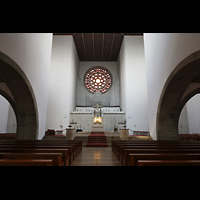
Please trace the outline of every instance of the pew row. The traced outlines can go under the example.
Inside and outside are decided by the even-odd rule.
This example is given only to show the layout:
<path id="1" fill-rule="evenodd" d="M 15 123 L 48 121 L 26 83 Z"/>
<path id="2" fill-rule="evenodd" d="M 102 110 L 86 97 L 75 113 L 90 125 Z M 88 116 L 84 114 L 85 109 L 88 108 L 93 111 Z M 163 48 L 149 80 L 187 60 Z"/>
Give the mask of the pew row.
<path id="1" fill-rule="evenodd" d="M 200 160 L 139 160 L 138 162 L 138 166 L 200 166 Z"/>
<path id="2" fill-rule="evenodd" d="M 61 153 L 62 155 L 62 165 L 65 166 L 69 166 L 70 162 L 69 164 L 69 153 L 68 149 L 30 149 L 32 148 L 27 149 L 23 148 L 0 148 L 0 153 Z"/>
<path id="3" fill-rule="evenodd" d="M 52 160 L 40 160 L 42 159 L 38 160 L 17 160 L 19 159 L 15 160 L 10 159 L 12 160 L 6 159 L 0 159 L 0 166 L 52 166 Z"/>
<path id="4" fill-rule="evenodd" d="M 200 142 L 196 141 L 166 141 L 139 141 L 135 142 L 131 141 L 113 141 L 112 144 L 112 149 L 115 154 L 120 162 L 121 160 L 121 165 L 132 166 L 137 166 L 136 162 L 138 161 L 129 160 L 132 159 L 129 154 L 135 154 L 133 155 L 140 154 L 151 154 L 157 156 L 154 154 L 159 154 L 158 158 L 151 157 L 151 160 L 162 160 L 162 155 L 167 154 L 174 154 L 172 155 L 179 154 L 195 154 L 200 153 Z M 191 156 L 189 157 L 184 159 L 185 160 L 196 159 Z M 166 159 L 169 160 L 174 160 L 174 158 L 170 159 L 170 157 Z M 150 160 L 150 158 L 144 158 Z M 181 157 L 180 160 L 184 160 Z M 198 156 L 198 159 L 196 158 L 197 161 L 199 158 Z M 178 157 L 177 160 L 179 160 Z"/>
<path id="5" fill-rule="evenodd" d="M 52 162 L 51 166 L 62 166 L 62 153 L 0 153 L 0 160 L 4 159 L 11 160 L 52 160 Z"/>
<path id="6" fill-rule="evenodd" d="M 61 154 L 61 163 L 58 161 L 60 158 L 57 158 L 57 163 L 55 160 L 56 158 L 52 158 L 53 160 L 52 166 L 67 166 L 71 165 L 72 160 L 74 160 L 77 155 L 82 149 L 82 142 L 80 141 L 70 142 L 72 141 L 53 141 L 33 140 L 12 140 L 14 141 L 8 140 L 10 141 L 0 141 L 0 153 L 9 153 L 14 155 L 11 155 L 16 157 L 12 159 L 19 160 L 28 159 L 28 156 L 31 160 L 34 156 L 34 159 L 38 159 L 38 158 L 42 159 L 46 159 L 53 156 L 53 154 L 57 153 Z M 26 156 L 25 153 L 29 153 Z M 18 153 L 18 155 L 15 154 Z"/>
<path id="7" fill-rule="evenodd" d="M 139 160 L 200 160 L 200 153 L 191 153 L 175 154 L 162 154 L 148 153 L 146 154 L 131 154 L 129 155 L 130 159 L 130 164 L 129 162 L 128 166 L 139 166 L 138 163 Z"/>

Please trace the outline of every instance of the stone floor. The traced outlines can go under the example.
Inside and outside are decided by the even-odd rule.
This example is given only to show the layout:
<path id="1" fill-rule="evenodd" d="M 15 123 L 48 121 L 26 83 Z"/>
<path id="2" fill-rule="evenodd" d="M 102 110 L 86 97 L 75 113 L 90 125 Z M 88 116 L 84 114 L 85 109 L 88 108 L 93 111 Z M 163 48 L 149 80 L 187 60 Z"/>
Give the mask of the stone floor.
<path id="1" fill-rule="evenodd" d="M 121 166 L 120 164 L 120 160 L 119 162 L 116 157 L 112 152 L 112 151 L 111 147 L 82 147 L 82 151 L 79 154 L 75 159 L 72 164 L 72 166 Z"/>

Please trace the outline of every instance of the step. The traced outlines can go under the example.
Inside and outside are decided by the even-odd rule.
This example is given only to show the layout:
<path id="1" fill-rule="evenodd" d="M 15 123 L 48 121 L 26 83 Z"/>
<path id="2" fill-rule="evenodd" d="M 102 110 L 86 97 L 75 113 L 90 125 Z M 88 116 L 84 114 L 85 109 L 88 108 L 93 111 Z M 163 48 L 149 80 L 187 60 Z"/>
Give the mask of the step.
<path id="1" fill-rule="evenodd" d="M 87 137 L 95 137 L 93 138 L 100 137 L 107 137 L 104 135 L 90 135 Z"/>
<path id="2" fill-rule="evenodd" d="M 85 146 L 90 147 L 107 147 L 108 146 L 107 143 L 89 143 Z"/>
<path id="3" fill-rule="evenodd" d="M 106 139 L 88 139 L 88 141 L 106 141 Z"/>

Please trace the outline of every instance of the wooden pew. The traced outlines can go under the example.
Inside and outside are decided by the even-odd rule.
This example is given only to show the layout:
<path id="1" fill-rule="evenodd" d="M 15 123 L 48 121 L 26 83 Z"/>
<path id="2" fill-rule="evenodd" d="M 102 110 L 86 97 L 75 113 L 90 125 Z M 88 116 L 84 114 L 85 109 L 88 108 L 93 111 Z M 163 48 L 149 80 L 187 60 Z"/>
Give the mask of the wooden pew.
<path id="1" fill-rule="evenodd" d="M 62 166 L 62 153 L 0 153 L 0 161 L 1 159 L 18 160 L 44 160 L 48 159 L 52 160 L 52 166 Z"/>
<path id="2" fill-rule="evenodd" d="M 0 148 L 0 153 L 62 153 L 62 165 L 67 166 L 69 166 L 69 153 L 68 149 L 41 149 L 37 148 L 39 149 L 33 148 L 35 149 L 27 148 Z"/>
<path id="3" fill-rule="evenodd" d="M 39 145 L 41 144 L 37 145 L 18 145 L 20 144 L 16 145 L 9 144 L 7 145 L 0 145 L 0 150 L 1 152 L 1 148 L 12 148 L 19 149 L 23 148 L 28 149 L 53 149 L 51 150 L 56 149 L 65 149 L 69 151 L 68 153 L 69 157 L 69 163 L 70 165 L 73 159 L 74 161 L 75 157 L 75 153 L 73 147 L 74 146 L 57 146 Z"/>
<path id="4" fill-rule="evenodd" d="M 125 153 L 124 149 L 179 149 L 183 148 L 188 149 L 196 149 L 200 148 L 200 146 L 186 146 L 188 145 L 184 146 L 185 145 L 177 146 L 176 145 L 174 146 L 158 145 L 147 145 L 149 146 L 145 145 L 141 145 L 137 146 L 133 145 L 129 145 L 127 146 L 119 146 L 119 151 L 118 149 L 117 156 L 118 160 L 123 160 L 124 158 L 124 151 Z"/>
<path id="5" fill-rule="evenodd" d="M 113 152 L 114 152 L 116 156 L 117 154 L 120 146 L 131 145 L 138 146 L 146 145 L 153 146 L 165 145 L 168 146 L 166 145 L 173 146 L 180 146 L 185 145 L 189 146 L 194 145 L 200 145 L 200 142 L 198 141 L 156 141 L 152 140 L 154 141 L 112 141 L 112 146 Z"/>
<path id="6" fill-rule="evenodd" d="M 200 142 L 198 141 L 114 141 L 113 140 L 112 145 L 113 152 L 117 155 L 119 160 L 121 160 L 121 165 L 125 164 L 125 165 L 129 164 L 129 157 L 130 153 L 139 154 L 139 153 L 152 154 L 165 154 L 169 153 L 173 154 L 194 153 L 200 153 Z"/>
<path id="7" fill-rule="evenodd" d="M 200 166 L 200 160 L 138 160 L 138 166 Z"/>
<path id="8" fill-rule="evenodd" d="M 150 154 L 146 153 L 148 154 L 129 154 L 129 157 L 130 163 L 128 163 L 128 166 L 138 166 L 138 160 L 200 160 L 200 153 L 196 153 L 190 154 L 192 153 L 175 154 L 164 154 L 148 153 Z"/>
<path id="9" fill-rule="evenodd" d="M 79 154 L 82 149 L 82 141 L 78 140 L 76 141 L 72 141 L 54 140 L 16 140 L 14 141 L 0 141 L 0 145 L 11 145 L 11 144 L 28 146 L 32 145 L 55 146 L 73 146 L 72 155 L 73 155 L 73 159 Z"/>
<path id="10" fill-rule="evenodd" d="M 16 133 L 0 133 L 0 139 L 4 139 L 2 140 L 6 139 L 7 140 L 10 139 L 8 140 L 16 139 Z"/>
<path id="11" fill-rule="evenodd" d="M 185 145 L 187 146 L 183 145 L 177 146 L 167 146 L 163 145 L 155 146 L 146 146 L 144 145 L 140 146 L 136 146 L 132 145 L 134 146 L 120 146 L 120 149 L 118 153 L 118 160 L 122 160 L 125 159 L 125 153 L 124 149 L 162 149 L 160 150 L 164 149 L 168 149 L 166 150 L 171 149 L 200 149 L 200 146 L 192 145 L 193 146 L 188 145 L 190 146 Z M 126 157 L 128 156 L 127 154 Z"/>
<path id="12" fill-rule="evenodd" d="M 71 165 L 71 163 L 82 149 L 82 141 L 80 140 L 72 141 L 71 139 L 70 141 L 66 140 L 8 140 L 1 140 L 0 143 L 0 152 L 3 151 L 10 152 L 13 150 L 5 150 L 6 148 L 13 149 L 14 152 L 24 152 L 19 149 L 30 149 L 29 153 L 30 152 L 35 152 L 32 150 L 37 149 L 36 153 L 37 152 L 38 154 L 39 149 L 46 149 L 48 150 L 44 152 L 46 153 L 49 152 L 49 149 L 53 149 L 51 153 L 55 152 L 54 149 L 55 149 L 57 153 L 58 149 L 63 150 L 65 149 L 68 150 L 68 153 L 66 157 L 65 152 L 62 157 L 62 161 L 66 166 Z"/>
<path id="13" fill-rule="evenodd" d="M 69 161 L 68 159 L 68 164 L 71 165 L 72 160 L 74 160 L 76 155 L 74 146 L 73 144 L 69 146 L 68 144 L 64 145 L 50 144 L 46 143 L 47 144 L 43 144 L 33 141 L 25 142 L 19 141 L 21 142 L 17 141 L 19 142 L 14 142 L 0 143 L 0 150 L 1 152 L 1 148 L 13 148 L 17 149 L 20 148 L 33 149 L 37 148 L 35 149 L 66 149 L 70 152 L 68 152 Z"/>
<path id="14" fill-rule="evenodd" d="M 38 160 L 34 159 L 35 160 L 16 160 L 10 159 L 12 160 L 8 159 L 0 159 L 0 166 L 52 166 L 52 160 L 40 160 L 42 159 Z"/>
<path id="15" fill-rule="evenodd" d="M 118 141 L 120 142 L 113 142 L 113 150 L 115 154 L 118 158 L 120 161 L 120 157 L 122 153 L 123 155 L 123 148 L 137 148 L 135 147 L 142 148 L 160 148 L 158 149 L 162 148 L 164 149 L 165 148 L 200 148 L 200 142 L 192 141 L 188 142 L 170 141 L 144 141 L 136 142 L 134 141 L 133 143 L 129 141 L 129 142 L 124 141 L 126 142 Z"/>
<path id="16" fill-rule="evenodd" d="M 129 156 L 127 155 L 132 154 L 139 153 L 150 154 L 154 153 L 159 154 L 174 154 L 191 153 L 200 153 L 200 148 L 198 149 L 188 149 L 190 148 L 186 149 L 182 148 L 183 149 L 179 148 L 181 149 L 176 148 L 178 149 L 124 149 L 124 158 L 125 159 L 121 160 L 121 165 L 127 165 L 127 164 L 129 161 Z"/>

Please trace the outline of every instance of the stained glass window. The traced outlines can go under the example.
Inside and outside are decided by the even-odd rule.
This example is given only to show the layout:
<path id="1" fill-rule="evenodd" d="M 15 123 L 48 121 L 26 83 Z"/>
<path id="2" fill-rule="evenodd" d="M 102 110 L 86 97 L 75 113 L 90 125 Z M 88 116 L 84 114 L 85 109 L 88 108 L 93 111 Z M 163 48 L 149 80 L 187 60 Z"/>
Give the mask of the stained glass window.
<path id="1" fill-rule="evenodd" d="M 108 71 L 108 70 L 101 68 L 95 68 L 90 70 L 86 73 L 84 81 L 86 89 L 90 92 L 93 93 L 98 91 L 102 93 L 103 94 L 107 92 L 110 88 L 112 84 L 112 80 L 111 75 Z"/>

